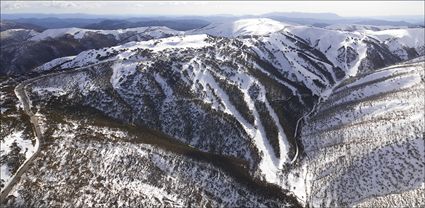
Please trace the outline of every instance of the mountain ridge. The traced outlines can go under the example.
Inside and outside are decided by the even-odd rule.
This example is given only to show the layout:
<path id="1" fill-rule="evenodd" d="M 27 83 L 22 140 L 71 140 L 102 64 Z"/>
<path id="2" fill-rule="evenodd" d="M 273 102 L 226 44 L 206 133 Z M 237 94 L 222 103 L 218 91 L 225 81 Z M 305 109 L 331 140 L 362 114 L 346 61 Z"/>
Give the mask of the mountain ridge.
<path id="1" fill-rule="evenodd" d="M 140 41 L 132 41 L 114 46 L 87 50 L 74 55 L 55 59 L 31 70 L 37 74 L 63 72 L 34 81 L 28 87 L 29 96 L 35 109 L 48 114 L 48 109 L 55 106 L 78 106 L 94 109 L 104 115 L 129 125 L 142 126 L 161 132 L 177 141 L 203 152 L 236 158 L 246 162 L 249 174 L 256 179 L 277 185 L 282 189 L 292 192 L 305 206 L 344 206 L 376 204 L 383 203 L 382 198 L 374 200 L 375 192 L 369 181 L 353 180 L 360 188 L 350 188 L 351 192 L 344 192 L 339 184 L 350 184 L 349 179 L 354 177 L 349 171 L 363 171 L 370 168 L 370 160 L 381 164 L 395 156 L 394 151 L 420 151 L 413 147 L 421 144 L 419 132 L 423 129 L 417 117 L 422 110 L 414 107 L 421 99 L 419 92 L 423 87 L 421 58 L 412 61 L 417 63 L 402 63 L 407 60 L 424 55 L 424 31 L 419 28 L 380 30 L 344 31 L 278 23 L 272 20 L 247 20 L 213 25 L 202 30 Z M 410 117 L 413 122 L 409 126 L 417 137 L 406 140 L 398 130 L 384 142 L 377 140 L 367 140 L 366 136 L 375 132 L 385 135 L 384 127 L 376 126 L 376 130 L 360 131 L 359 137 L 376 149 L 350 143 L 351 137 L 342 131 L 355 132 L 356 125 L 364 125 L 362 119 L 370 119 L 377 125 L 391 117 L 396 120 L 397 130 L 409 124 L 402 119 Z M 403 170 L 403 177 L 419 170 L 421 159 L 410 152 L 404 158 L 413 170 Z M 413 205 L 422 202 L 414 199 L 418 185 L 424 182 L 415 177 L 414 182 L 405 182 L 407 194 Z M 272 23 L 261 26 L 272 28 L 266 33 L 258 33 L 258 21 Z M 75 39 L 86 37 L 75 30 L 65 37 Z M 342 158 L 345 148 L 352 148 L 355 153 Z M 395 186 L 382 186 L 386 193 L 394 193 Z M 369 102 L 376 103 L 384 109 L 380 114 Z M 388 198 L 388 203 L 398 203 L 399 195 Z M 372 169 L 368 177 L 374 174 L 384 174 L 381 169 Z M 407 102 L 400 102 L 394 95 L 408 97 Z M 372 158 L 383 154 L 382 160 L 361 159 L 354 155 L 364 158 Z M 55 137 L 67 137 L 58 132 Z M 55 127 L 44 124 L 54 132 Z M 58 148 L 54 151 L 71 151 Z M 398 148 L 387 142 L 397 143 Z M 398 176 L 393 180 L 404 180 Z M 342 190 L 337 194 L 332 194 L 336 190 Z M 390 183 L 382 178 L 383 184 Z"/>

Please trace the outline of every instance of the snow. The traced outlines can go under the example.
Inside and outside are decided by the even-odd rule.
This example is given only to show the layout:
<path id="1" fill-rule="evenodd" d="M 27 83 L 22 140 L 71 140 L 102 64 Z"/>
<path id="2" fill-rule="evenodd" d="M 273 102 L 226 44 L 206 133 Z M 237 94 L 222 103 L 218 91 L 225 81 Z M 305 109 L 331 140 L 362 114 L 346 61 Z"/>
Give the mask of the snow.
<path id="1" fill-rule="evenodd" d="M 422 57 L 418 57 L 405 62 L 407 64 L 419 62 L 425 63 L 425 56 L 420 56 Z"/>
<path id="2" fill-rule="evenodd" d="M 242 126 L 247 133 L 253 138 L 256 145 L 264 154 L 264 156 L 261 161 L 260 168 L 263 172 L 268 180 L 276 177 L 275 171 L 275 167 L 277 163 L 276 158 L 269 144 L 267 149 L 267 143 L 265 140 L 265 135 L 264 130 L 259 131 L 247 121 L 245 119 L 235 107 L 231 103 L 228 96 L 224 90 L 218 85 L 208 70 L 204 70 L 198 67 L 194 67 L 194 71 L 193 83 L 192 90 L 196 89 L 195 83 L 197 82 L 202 85 L 204 89 L 208 89 L 209 84 L 214 92 L 221 100 L 224 107 L 223 113 L 224 112 L 235 117 Z M 258 115 L 255 115 L 256 119 L 255 119 L 258 124 Z M 247 102 L 247 104 L 253 104 L 251 100 L 251 102 Z"/>
<path id="3" fill-rule="evenodd" d="M 360 43 L 359 46 L 361 47 L 357 47 L 357 53 L 359 54 L 357 59 L 355 62 L 354 66 L 350 68 L 347 67 L 346 73 L 346 77 L 349 77 L 356 76 L 358 72 L 361 62 L 361 61 L 365 59 L 367 55 L 367 49 L 363 41 L 365 38 L 365 36 L 364 36 L 360 39 Z M 352 45 L 356 45 L 354 41 L 351 41 L 350 44 Z M 345 63 L 348 63 L 347 59 L 345 57 Z M 347 55 L 347 54 L 348 53 L 344 54 Z M 349 39 L 352 40 L 354 39 Z"/>
<path id="4" fill-rule="evenodd" d="M 409 28 L 407 29 L 393 29 L 378 31 L 365 31 L 367 35 L 369 35 L 377 38 L 382 41 L 391 42 L 392 39 L 396 38 L 398 42 L 399 42 L 409 47 L 415 48 L 419 46 L 423 46 L 424 44 L 424 33 L 425 29 L 423 28 Z"/>
<path id="5" fill-rule="evenodd" d="M 214 23 L 202 28 L 193 30 L 187 32 L 190 34 L 208 34 L 214 36 L 230 37 L 234 37 L 250 35 L 265 35 L 284 29 L 289 24 L 287 24 L 266 18 L 254 18 L 252 19 L 242 19 L 240 20 L 221 23 Z"/>
<path id="6" fill-rule="evenodd" d="M 97 64 L 110 61 L 112 60 L 116 60 L 122 64 L 126 65 L 126 62 L 120 62 L 128 59 L 133 55 L 137 54 L 136 49 L 149 49 L 155 52 L 157 52 L 169 49 L 197 48 L 201 48 L 213 45 L 205 40 L 209 37 L 204 34 L 202 35 L 176 36 L 165 38 L 146 41 L 135 42 L 131 42 L 121 45 L 113 47 L 94 50 L 94 49 L 81 52 L 81 53 L 74 57 L 70 57 L 62 59 L 56 60 L 56 59 L 43 65 L 43 66 L 52 66 L 62 61 L 67 60 L 61 65 L 61 69 L 62 68 L 86 67 L 92 64 Z M 104 57 L 114 53 L 118 53 L 116 55 L 112 55 L 104 60 L 100 61 L 95 57 L 98 56 Z M 133 62 L 130 67 L 135 67 L 135 62 Z M 141 58 L 136 61 L 143 61 L 143 58 Z M 44 69 L 44 67 L 39 68 Z"/>
<path id="7" fill-rule="evenodd" d="M 198 83 L 202 85 L 204 89 L 209 89 L 209 85 L 215 94 L 220 98 L 224 108 L 222 111 L 230 115 L 234 116 L 248 134 L 253 139 L 254 143 L 259 150 L 259 151 L 263 153 L 259 167 L 259 168 L 264 175 L 267 181 L 277 183 L 277 173 L 279 169 L 287 159 L 288 145 L 282 140 L 287 139 L 279 124 L 279 143 L 282 156 L 280 160 L 277 158 L 269 142 L 268 142 L 264 128 L 260 120 L 260 117 L 254 106 L 254 102 L 248 94 L 248 90 L 251 83 L 258 82 L 244 74 L 239 74 L 231 79 L 236 80 L 243 81 L 241 86 L 245 101 L 252 112 L 254 116 L 254 125 L 252 125 L 246 120 L 229 100 L 229 95 L 220 87 L 211 74 L 210 70 L 205 70 L 194 66 L 192 79 L 194 80 L 192 90 L 196 89 L 195 83 Z M 277 115 L 272 114 L 272 118 L 277 122 Z M 260 96 L 265 100 L 265 92 L 262 92 Z M 210 94 L 209 95 L 212 100 L 215 97 Z M 272 108 L 268 105 L 269 110 Z"/>
<path id="8" fill-rule="evenodd" d="M 136 61 L 131 62 L 130 58 L 138 53 L 136 49 L 149 49 L 155 52 L 158 52 L 169 49 L 200 48 L 211 46 L 214 44 L 206 41 L 208 35 L 203 34 L 201 35 L 175 36 L 171 37 L 137 42 L 131 42 L 121 45 L 113 47 L 100 49 L 95 50 L 95 49 L 84 51 L 75 56 L 65 57 L 53 60 L 39 67 L 37 70 L 48 70 L 50 66 L 58 66 L 62 69 L 81 67 L 86 67 L 114 60 L 118 62 L 114 66 L 118 73 L 118 68 L 122 67 L 124 71 L 130 73 L 132 70 L 133 74 L 137 63 L 143 61 L 144 57 L 138 57 Z M 96 56 L 108 57 L 100 61 Z M 118 83 L 117 80 L 110 80 L 114 85 Z M 113 79 L 121 77 L 119 76 L 113 76 Z M 116 56 L 112 54 L 117 53 Z M 124 59 L 130 59 L 127 61 Z"/>
<path id="9" fill-rule="evenodd" d="M 99 54 L 104 55 L 108 52 L 115 51 L 119 53 L 106 61 L 114 60 L 113 71 L 110 81 L 115 89 L 120 88 L 120 83 L 125 82 L 127 77 L 137 72 L 137 65 L 146 61 L 142 58 L 135 61 L 128 58 L 135 54 L 134 49 L 149 49 L 154 52 L 161 53 L 170 49 L 201 48 L 211 46 L 215 44 L 207 41 L 209 35 L 229 37 L 237 37 L 247 35 L 260 35 L 259 42 L 265 44 L 265 48 L 271 51 L 277 51 L 273 63 L 277 68 L 286 70 L 291 78 L 298 82 L 302 82 L 316 94 L 324 98 L 343 89 L 333 90 L 343 80 L 357 75 L 361 61 L 366 58 L 367 46 L 363 40 L 369 36 L 390 44 L 390 49 L 397 50 L 404 46 L 417 48 L 423 46 L 423 29 L 384 30 L 375 32 L 366 29 L 358 32 L 335 31 L 311 27 L 286 25 L 282 23 L 267 19 L 246 19 L 219 24 L 213 24 L 197 30 L 190 31 L 185 35 L 139 42 L 130 42 L 123 45 L 106 49 L 85 51 L 74 57 L 64 57 L 45 64 L 40 68 L 47 69 L 67 61 L 67 66 L 79 66 L 100 63 L 95 57 Z M 197 84 L 202 86 L 206 97 L 205 102 L 211 103 L 213 108 L 234 116 L 251 138 L 261 154 L 261 160 L 259 168 L 268 182 L 279 184 L 279 174 L 284 163 L 288 161 L 289 144 L 276 114 L 266 99 L 264 89 L 260 84 L 260 91 L 259 100 L 265 102 L 267 109 L 273 120 L 277 124 L 280 154 L 280 160 L 276 157 L 266 137 L 265 131 L 254 105 L 254 101 L 249 97 L 248 90 L 251 85 L 259 82 L 252 77 L 238 71 L 233 71 L 236 75 L 229 77 L 222 77 L 212 70 L 195 66 L 189 75 L 193 83 L 192 90 L 198 90 Z M 305 63 L 297 59 L 296 52 L 290 52 L 289 47 L 296 47 L 294 43 L 284 39 L 286 35 L 296 35 L 309 42 L 311 46 L 323 52 L 332 63 L 342 68 L 346 73 L 346 77 L 338 81 L 331 70 L 332 75 L 337 83 L 333 86 L 321 76 L 313 73 L 307 68 Z M 390 79 L 358 89 L 352 90 L 349 95 L 336 101 L 335 105 L 401 89 L 407 89 L 421 82 L 421 77 L 409 74 L 401 76 L 396 79 Z M 390 111 L 403 110 L 409 110 L 415 106 L 406 104 L 402 100 L 393 100 L 392 102 L 376 103 L 372 106 L 361 108 L 357 106 L 353 109 L 362 112 L 344 117 L 339 115 L 325 121 L 327 125 L 348 124 L 367 118 L 366 113 L 370 117 L 380 116 Z M 229 79 L 243 92 L 244 100 L 247 104 L 254 117 L 254 125 L 247 121 L 233 105 L 226 93 L 215 80 L 214 76 Z M 307 188 L 303 177 L 291 172 L 286 179 L 290 189 L 298 197 L 306 201 Z M 365 76 L 346 86 L 346 88 L 354 87 L 370 81 L 404 72 L 412 72 L 411 68 L 381 71 Z M 165 78 L 158 73 L 154 73 L 154 77 L 168 100 L 172 98 L 174 92 L 167 83 Z M 346 54 L 343 61 L 336 59 L 341 53 L 339 49 L 348 49 L 351 48 L 358 53 L 358 57 L 349 63 Z M 76 38 L 82 38 L 87 31 L 63 30 L 44 34 L 48 37 L 60 34 L 72 34 Z M 145 184 L 127 184 L 133 188 L 137 187 L 152 192 L 152 196 L 162 191 Z M 245 44 L 251 46 L 256 53 L 266 60 L 268 54 L 255 47 L 252 40 L 244 40 Z M 33 89 L 36 91 L 51 92 L 61 95 L 60 89 L 51 88 Z M 315 87 L 313 83 L 314 79 L 322 81 L 326 86 L 325 90 Z M 282 81 L 277 80 L 297 94 L 297 89 Z M 328 169 L 321 174 L 326 175 L 334 170 Z M 317 125 L 315 130 L 321 130 L 323 126 Z M 298 174 L 304 175 L 306 170 L 302 169 Z M 258 70 L 262 70 L 265 74 L 269 74 L 257 66 Z M 217 60 L 225 60 L 224 56 Z M 182 69 L 187 69 L 187 63 Z M 110 34 L 118 35 L 120 32 Z"/>
<path id="10" fill-rule="evenodd" d="M 89 32 L 101 34 L 106 35 L 112 35 L 118 40 L 120 35 L 126 33 L 131 32 L 142 33 L 153 37 L 154 38 L 161 38 L 164 34 L 168 34 L 175 35 L 182 34 L 183 32 L 178 31 L 165 27 L 143 27 L 123 29 L 111 30 L 94 30 L 78 28 L 71 28 L 48 29 L 37 35 L 33 36 L 30 40 L 35 41 L 39 41 L 44 40 L 48 38 L 56 38 L 61 37 L 66 35 L 70 35 L 77 39 L 81 39 Z"/>
<path id="11" fill-rule="evenodd" d="M 303 132 L 303 143 L 310 162 L 309 170 L 311 177 L 306 179 L 313 182 L 308 189 L 309 201 L 313 206 L 351 206 L 368 202 L 381 196 L 381 202 L 372 207 L 386 205 L 390 207 L 408 204 L 421 204 L 420 194 L 408 194 L 407 191 L 416 190 L 420 193 L 424 186 L 423 173 L 424 156 L 423 133 L 424 125 L 423 108 L 424 104 L 423 83 L 423 67 L 421 63 L 413 65 L 407 64 L 401 64 L 371 72 L 365 72 L 356 77 L 353 82 L 347 84 L 330 97 L 306 125 Z M 367 83 L 371 81 L 377 81 L 374 83 Z"/>
<path id="12" fill-rule="evenodd" d="M 286 31 L 304 39 L 312 46 L 324 53 L 330 62 L 331 61 L 335 66 L 339 66 L 346 73 L 345 77 L 340 80 L 337 80 L 335 75 L 329 67 L 328 69 L 335 81 L 335 84 L 331 86 L 328 83 L 326 89 L 317 89 L 313 88 L 312 79 L 312 75 L 308 75 L 305 70 L 299 72 L 298 79 L 302 80 L 314 93 L 325 99 L 329 97 L 335 87 L 345 79 L 357 75 L 359 67 L 361 63 L 367 56 L 367 45 L 363 40 L 367 37 L 365 32 L 357 32 L 340 31 L 304 26 L 293 26 L 287 28 Z M 357 58 L 349 63 L 347 57 L 347 52 L 348 48 L 351 48 L 358 53 Z M 345 54 L 341 54 L 340 48 L 344 48 Z M 343 61 L 337 58 L 342 55 L 344 56 Z M 299 66 L 296 69 L 299 70 L 303 68 Z M 309 77 L 302 78 L 307 74 Z M 294 61 L 293 62 L 299 65 Z"/>
<path id="13" fill-rule="evenodd" d="M 405 60 L 409 58 L 405 50 L 401 50 L 407 47 L 416 49 L 419 55 L 424 55 L 425 51 L 424 41 L 425 33 L 425 28 L 409 28 L 407 29 L 394 29 L 378 31 L 366 31 L 366 34 L 379 40 L 387 45 L 391 52 L 399 55 Z"/>
<path id="14" fill-rule="evenodd" d="M 289 79 L 295 82 L 302 82 L 305 86 L 311 90 L 313 94 L 321 96 L 332 91 L 332 87 L 330 81 L 324 74 L 309 63 L 299 57 L 299 52 L 295 49 L 299 48 L 297 41 L 298 37 L 306 41 L 308 45 L 321 51 L 332 64 L 329 63 L 322 58 L 306 50 L 302 52 L 311 57 L 313 61 L 323 66 L 325 71 L 329 72 L 335 82 L 338 83 L 338 79 L 334 72 L 333 66 L 338 66 L 345 72 L 347 77 L 355 75 L 362 60 L 366 58 L 367 45 L 363 41 L 366 35 L 356 32 L 355 33 L 329 30 L 319 28 L 303 26 L 287 26 L 285 30 L 273 33 L 268 36 L 264 36 L 257 39 L 249 40 L 245 39 L 244 43 L 252 48 L 262 59 L 267 60 L 283 73 Z M 354 60 L 347 60 L 347 54 L 342 54 L 350 48 L 358 52 L 359 56 Z M 320 82 L 324 87 L 317 85 L 314 80 Z"/>
<path id="15" fill-rule="evenodd" d="M 29 193 L 28 197 L 18 199 L 22 206 L 40 201 L 34 195 L 43 194 L 44 198 L 58 197 L 64 200 L 51 202 L 47 200 L 47 206 L 71 206 L 76 207 L 94 204 L 108 205 L 116 202 L 118 206 L 131 207 L 167 207 L 202 206 L 205 201 L 215 203 L 211 206 L 239 207 L 244 206 L 263 207 L 270 202 L 275 202 L 274 198 L 258 196 L 258 192 L 235 181 L 233 177 L 211 164 L 150 145 L 136 142 L 141 137 L 137 133 L 123 132 L 111 128 L 89 125 L 78 120 L 70 120 L 66 119 L 66 123 L 51 126 L 53 133 L 53 142 L 47 146 L 48 150 L 42 152 L 44 160 L 34 160 L 35 166 L 40 168 L 29 168 L 25 175 L 18 184 L 11 194 L 25 196 Z M 70 179 L 88 181 L 83 186 L 75 187 L 75 183 L 69 183 Z M 119 138 L 115 139 L 114 133 L 107 132 L 117 132 Z M 199 199 L 189 198 L 194 195 L 199 196 Z M 82 139 L 82 135 L 86 137 L 90 139 Z M 221 199 L 218 203 L 217 198 Z"/>
<path id="16" fill-rule="evenodd" d="M 335 31 L 318 28 L 305 26 L 294 26 L 296 27 L 291 27 L 287 29 L 287 31 L 300 37 L 309 42 L 321 51 L 324 52 L 328 49 L 330 45 L 334 48 L 338 49 L 339 47 L 343 46 L 343 44 L 347 37 L 347 36 L 352 33 L 340 31 Z"/>
<path id="17" fill-rule="evenodd" d="M 346 61 L 342 63 L 336 59 L 340 55 L 338 50 L 342 47 L 346 48 L 351 47 L 360 54 L 360 58 L 359 58 L 354 62 L 359 63 L 365 57 L 361 55 L 366 51 L 366 44 L 362 41 L 365 37 L 364 33 L 356 32 L 351 32 L 330 30 L 318 28 L 303 26 L 294 27 L 288 28 L 288 31 L 310 42 L 311 45 L 316 48 L 323 52 L 331 62 L 348 72 L 352 75 L 356 72 L 358 64 L 356 66 L 350 67 Z"/>
<path id="18" fill-rule="evenodd" d="M 288 162 L 288 153 L 290 149 L 290 148 L 287 137 L 281 125 L 280 124 L 279 119 L 276 113 L 273 109 L 268 101 L 265 97 L 266 91 L 262 85 L 261 87 L 261 91 L 262 91 L 261 95 L 263 95 L 263 100 L 265 103 L 267 109 L 275 124 L 278 129 L 278 139 L 280 154 L 280 162 L 278 167 L 283 167 L 284 163 Z"/>
<path id="19" fill-rule="evenodd" d="M 47 94 L 50 94 L 56 96 L 61 96 L 67 94 L 67 91 L 61 87 L 34 87 L 33 86 L 32 91 L 38 94 L 39 95 L 43 96 Z"/>
<path id="20" fill-rule="evenodd" d="M 1 148 L 0 150 L 0 154 L 2 157 L 10 154 L 12 150 L 11 149 L 12 144 L 15 143 L 20 149 L 19 153 L 24 155 L 26 159 L 24 160 L 28 160 L 36 150 L 37 146 L 33 146 L 31 140 L 25 138 L 23 134 L 25 132 L 21 131 L 16 131 L 6 136 L 2 139 L 0 144 Z M 5 184 L 7 184 L 11 178 L 12 176 L 7 165 L 7 163 L 2 163 L 0 167 L 1 173 L 0 171 L 1 177 L 1 179 L 5 181 Z"/>
<path id="21" fill-rule="evenodd" d="M 199 35 L 176 36 L 171 37 L 153 40 L 137 42 L 131 42 L 115 48 L 119 49 L 124 48 L 131 50 L 131 49 L 142 48 L 150 49 L 154 51 L 160 51 L 168 49 L 187 48 L 200 48 L 210 46 L 213 44 L 205 41 L 209 37 L 205 34 L 201 34 Z"/>
<path id="22" fill-rule="evenodd" d="M 304 177 L 307 173 L 307 165 L 302 165 L 299 170 L 295 169 L 288 173 L 286 180 L 288 183 L 288 187 L 285 187 L 289 190 L 302 202 L 305 203 L 307 199 L 307 185 Z"/>
<path id="23" fill-rule="evenodd" d="M 23 32 L 26 36 L 24 37 L 30 38 L 35 36 L 39 34 L 39 33 L 33 30 L 25 29 L 10 29 L 8 30 L 7 30 L 0 32 L 0 39 L 5 39 L 15 35 L 17 33 L 23 34 Z"/>
<path id="24" fill-rule="evenodd" d="M 332 25 L 326 26 L 325 29 L 335 30 L 352 31 L 363 31 L 367 30 L 376 31 L 392 29 L 406 29 L 409 27 L 405 26 L 380 26 L 370 25 L 352 24 L 334 24 Z"/>
<path id="25" fill-rule="evenodd" d="M 285 35 L 293 35 L 286 33 L 275 33 L 268 36 L 259 38 L 260 43 L 265 43 L 265 47 L 268 51 L 264 52 L 256 48 L 254 48 L 257 54 L 261 56 L 264 59 L 268 60 L 277 68 L 283 72 L 290 74 L 286 77 L 293 81 L 299 82 L 303 82 L 306 86 L 312 90 L 314 94 L 320 94 L 321 90 L 320 88 L 316 87 L 313 81 L 314 79 L 319 80 L 327 84 L 327 80 L 325 80 L 321 77 L 309 71 L 307 63 L 300 59 L 297 51 L 293 51 L 289 48 L 298 48 L 290 41 L 288 41 Z M 273 53 L 275 59 L 270 59 L 269 56 L 268 50 Z M 287 86 L 289 84 L 283 83 Z"/>
<path id="26" fill-rule="evenodd" d="M 350 96 L 345 97 L 340 99 L 334 103 L 335 105 L 355 100 L 361 97 L 366 98 L 364 97 L 369 97 L 375 95 L 402 89 L 407 89 L 421 83 L 421 77 L 416 74 L 406 74 L 408 75 L 403 75 L 396 78 L 391 78 L 381 82 L 374 84 L 369 85 L 363 88 L 350 91 Z"/>
<path id="27" fill-rule="evenodd" d="M 408 73 L 417 70 L 417 68 L 415 67 L 408 67 L 404 68 L 400 68 L 384 69 L 380 71 L 365 76 L 357 80 L 353 83 L 346 85 L 342 88 L 340 88 L 334 91 L 335 92 L 341 91 L 343 89 L 350 88 L 354 86 L 356 86 L 375 80 L 382 78 L 383 78 L 396 75 L 402 73 Z"/>
<path id="28" fill-rule="evenodd" d="M 40 66 L 33 70 L 39 72 L 40 72 L 49 70 L 57 66 L 59 66 L 65 63 L 66 62 L 71 60 L 75 58 L 77 56 L 68 56 L 64 57 L 58 58 L 52 60 Z"/>
<path id="29" fill-rule="evenodd" d="M 1 142 L 1 147 L 2 147 L 0 151 L 2 155 L 6 155 L 10 153 L 11 149 L 10 148 L 11 144 L 16 142 L 17 146 L 21 149 L 19 153 L 24 154 L 27 158 L 31 156 L 33 152 L 34 147 L 32 144 L 31 140 L 25 139 L 24 140 L 23 131 L 17 131 L 19 132 L 14 132 L 6 136 Z"/>
<path id="30" fill-rule="evenodd" d="M 82 30 L 78 28 L 62 28 L 58 29 L 49 29 L 44 31 L 37 35 L 32 37 L 30 40 L 35 41 L 40 41 L 49 38 L 55 38 L 63 36 L 67 34 L 71 35 L 75 35 Z M 86 31 L 85 29 L 84 31 Z"/>
<path id="31" fill-rule="evenodd" d="M 154 77 L 157 83 L 160 84 L 161 88 L 163 91 L 166 97 L 166 100 L 172 99 L 171 98 L 173 94 L 173 91 L 172 90 L 168 85 L 163 77 L 162 78 L 159 74 L 155 74 L 155 76 Z"/>
<path id="32" fill-rule="evenodd" d="M 112 85 L 115 89 L 119 88 L 120 83 L 125 82 L 127 76 L 128 76 L 135 73 L 136 71 L 137 62 L 125 63 L 118 62 L 112 66 L 113 72 L 110 81 Z"/>
<path id="33" fill-rule="evenodd" d="M 10 179 L 12 175 L 9 170 L 9 169 L 6 164 L 2 164 L 0 167 L 0 172 L 1 176 L 0 180 L 4 180 L 6 184 L 7 182 L 8 184 L 8 182 Z"/>
<path id="34" fill-rule="evenodd" d="M 140 181 L 132 181 L 124 183 L 121 183 L 124 181 L 118 180 L 113 180 L 112 183 L 111 189 L 114 190 L 120 190 L 124 189 L 134 193 L 143 193 L 144 196 L 148 198 L 148 200 L 170 200 L 182 206 L 183 202 L 179 199 L 177 195 L 168 194 L 166 190 L 147 184 Z"/>

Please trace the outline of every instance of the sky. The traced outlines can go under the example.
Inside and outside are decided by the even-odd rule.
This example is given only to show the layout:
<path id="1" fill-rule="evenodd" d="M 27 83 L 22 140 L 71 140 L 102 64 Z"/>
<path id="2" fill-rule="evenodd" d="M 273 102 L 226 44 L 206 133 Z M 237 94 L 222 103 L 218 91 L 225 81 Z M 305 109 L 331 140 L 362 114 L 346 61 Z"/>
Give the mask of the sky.
<path id="1" fill-rule="evenodd" d="M 97 14 L 120 15 L 187 15 L 220 15 L 224 14 L 239 15 L 257 15 L 272 12 L 289 12 L 334 13 L 343 17 L 370 17 L 383 16 L 424 15 L 425 2 L 423 1 L 244 1 L 150 1 L 66 1 L 1 1 L 1 13 L 78 13 Z"/>

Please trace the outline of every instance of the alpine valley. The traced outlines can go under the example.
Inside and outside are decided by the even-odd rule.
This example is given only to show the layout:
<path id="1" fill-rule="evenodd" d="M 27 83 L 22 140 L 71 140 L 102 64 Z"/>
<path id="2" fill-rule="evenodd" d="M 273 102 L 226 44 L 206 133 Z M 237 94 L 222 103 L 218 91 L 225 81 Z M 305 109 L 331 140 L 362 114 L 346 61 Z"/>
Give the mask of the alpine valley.
<path id="1" fill-rule="evenodd" d="M 72 28 L 37 30 L 25 27 L 1 31 L 0 93 L 1 117 L 1 203 L 6 207 L 420 207 L 425 205 L 424 112 L 425 64 L 424 27 L 386 27 L 362 25 L 336 25 L 318 27 L 282 22 L 265 18 L 246 18 L 213 23 L 196 29 L 179 31 L 160 26 L 107 30 Z"/>

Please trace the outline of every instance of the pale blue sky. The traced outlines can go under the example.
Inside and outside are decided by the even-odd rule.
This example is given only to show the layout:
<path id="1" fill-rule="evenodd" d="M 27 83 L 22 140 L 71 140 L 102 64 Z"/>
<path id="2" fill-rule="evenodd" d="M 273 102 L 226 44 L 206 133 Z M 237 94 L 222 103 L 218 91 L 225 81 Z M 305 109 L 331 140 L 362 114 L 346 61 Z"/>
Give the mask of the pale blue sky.
<path id="1" fill-rule="evenodd" d="M 125 15 L 208 15 L 221 14 L 244 15 L 249 14 L 256 15 L 271 12 L 326 12 L 335 13 L 341 16 L 346 17 L 355 16 L 360 17 L 373 16 L 424 15 L 424 1 L 309 1 L 271 1 L 267 2 L 263 1 L 250 1 L 246 2 L 238 1 L 229 1 L 225 2 L 215 1 L 176 1 L 172 2 L 164 1 L 143 1 L 115 2 L 107 1 L 107 2 L 93 1 L 89 2 L 81 1 L 1 1 L 1 11 L 4 13 L 77 13 L 100 14 Z"/>

